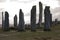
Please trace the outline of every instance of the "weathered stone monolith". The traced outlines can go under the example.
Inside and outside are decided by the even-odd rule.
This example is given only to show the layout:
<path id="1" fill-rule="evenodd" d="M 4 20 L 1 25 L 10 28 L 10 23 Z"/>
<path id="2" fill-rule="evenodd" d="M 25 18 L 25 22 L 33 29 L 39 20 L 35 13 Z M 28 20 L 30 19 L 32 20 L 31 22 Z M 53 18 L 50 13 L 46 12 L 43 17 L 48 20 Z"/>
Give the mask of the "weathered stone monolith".
<path id="1" fill-rule="evenodd" d="M 5 16 L 4 27 L 3 26 L 4 30 L 4 31 L 8 31 L 9 29 L 9 15 L 7 11 L 5 11 Z"/>
<path id="2" fill-rule="evenodd" d="M 14 28 L 17 29 L 17 15 L 15 15 L 14 18 Z"/>
<path id="3" fill-rule="evenodd" d="M 36 6 L 33 6 L 31 10 L 31 31 L 36 31 Z"/>
<path id="4" fill-rule="evenodd" d="M 52 28 L 52 14 L 50 14 L 50 25 Z"/>
<path id="5" fill-rule="evenodd" d="M 2 30 L 4 25 L 3 24 L 3 11 L 2 14 Z"/>
<path id="6" fill-rule="evenodd" d="M 3 11 L 2 14 L 2 30 L 4 25 L 3 24 Z"/>
<path id="7" fill-rule="evenodd" d="M 45 19 L 44 18 L 45 22 L 43 23 L 45 23 L 44 27 L 44 31 L 50 31 L 51 29 L 50 30 L 51 24 L 51 17 L 50 10 L 50 6 L 46 6 L 44 11 L 44 15 Z"/>
<path id="8" fill-rule="evenodd" d="M 58 19 L 56 18 L 54 23 L 55 23 L 56 26 L 58 23 Z"/>
<path id="9" fill-rule="evenodd" d="M 24 15 L 22 11 L 22 9 L 20 9 L 19 16 L 19 22 L 18 31 L 25 31 L 25 26 L 24 19 Z"/>
<path id="10" fill-rule="evenodd" d="M 42 19 L 42 13 L 43 7 L 41 2 L 39 2 L 39 17 L 38 28 L 41 27 Z"/>

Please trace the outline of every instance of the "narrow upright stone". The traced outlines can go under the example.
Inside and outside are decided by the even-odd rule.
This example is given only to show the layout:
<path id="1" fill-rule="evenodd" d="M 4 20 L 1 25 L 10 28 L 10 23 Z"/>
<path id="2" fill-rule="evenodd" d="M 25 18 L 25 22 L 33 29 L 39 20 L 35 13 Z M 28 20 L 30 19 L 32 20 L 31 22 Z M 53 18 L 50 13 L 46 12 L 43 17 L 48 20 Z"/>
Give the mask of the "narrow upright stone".
<path id="1" fill-rule="evenodd" d="M 45 23 L 44 27 L 44 31 L 50 31 L 51 22 L 51 18 L 50 9 L 49 10 L 50 6 L 46 6 L 44 11 L 44 15 L 45 19 L 44 18 L 45 22 L 43 23 Z"/>
<path id="2" fill-rule="evenodd" d="M 18 31 L 25 31 L 25 26 L 24 19 L 24 15 L 21 9 L 20 8 L 19 17 L 19 22 Z"/>
<path id="3" fill-rule="evenodd" d="M 36 6 L 33 6 L 31 10 L 31 31 L 36 31 Z"/>
<path id="4" fill-rule="evenodd" d="M 14 18 L 14 28 L 17 29 L 17 15 L 15 15 Z"/>
<path id="5" fill-rule="evenodd" d="M 7 11 L 5 11 L 5 16 L 4 27 L 4 31 L 8 31 L 9 29 L 9 15 Z"/>
<path id="6" fill-rule="evenodd" d="M 58 19 L 56 18 L 54 23 L 55 23 L 56 26 L 58 22 Z"/>
<path id="7" fill-rule="evenodd" d="M 50 14 L 50 25 L 52 28 L 52 14 Z"/>
<path id="8" fill-rule="evenodd" d="M 2 30 L 4 25 L 3 24 L 3 11 L 2 14 Z"/>
<path id="9" fill-rule="evenodd" d="M 41 2 L 39 2 L 39 18 L 38 27 L 41 27 L 42 19 L 42 13 L 43 7 Z"/>

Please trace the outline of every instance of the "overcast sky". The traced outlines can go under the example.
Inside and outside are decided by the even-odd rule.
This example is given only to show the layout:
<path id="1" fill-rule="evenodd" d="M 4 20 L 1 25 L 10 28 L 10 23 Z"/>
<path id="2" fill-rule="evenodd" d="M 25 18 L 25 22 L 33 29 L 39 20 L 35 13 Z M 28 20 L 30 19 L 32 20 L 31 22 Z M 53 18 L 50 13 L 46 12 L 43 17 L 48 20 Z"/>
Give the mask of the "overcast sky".
<path id="1" fill-rule="evenodd" d="M 39 16 L 39 2 L 42 2 L 43 5 L 43 9 L 45 8 L 45 6 L 50 6 L 51 14 L 52 14 L 52 19 L 55 20 L 56 18 L 58 18 L 58 20 L 60 20 L 59 16 L 60 17 L 60 0 L 0 0 L 0 25 L 2 23 L 2 15 L 1 15 L 2 13 L 1 13 L 2 11 L 8 11 L 9 12 L 9 22 L 10 22 L 10 25 L 12 23 L 13 24 L 13 18 L 16 13 L 18 17 L 19 17 L 19 9 L 22 9 L 24 14 L 25 24 L 27 24 L 30 23 L 30 15 L 31 13 L 30 12 L 31 12 L 31 9 L 33 5 L 36 5 L 37 6 L 37 10 L 36 10 L 37 12 L 36 12 L 36 15 L 37 16 L 36 19 L 37 19 L 37 21 L 36 22 L 38 22 L 38 16 Z M 42 23 L 44 21 L 44 15 L 43 15 L 43 20 L 42 20 Z M 18 21 L 19 21 L 19 18 Z M 43 10 L 44 11 L 44 10 Z M 43 13 L 44 13 L 44 12 Z"/>

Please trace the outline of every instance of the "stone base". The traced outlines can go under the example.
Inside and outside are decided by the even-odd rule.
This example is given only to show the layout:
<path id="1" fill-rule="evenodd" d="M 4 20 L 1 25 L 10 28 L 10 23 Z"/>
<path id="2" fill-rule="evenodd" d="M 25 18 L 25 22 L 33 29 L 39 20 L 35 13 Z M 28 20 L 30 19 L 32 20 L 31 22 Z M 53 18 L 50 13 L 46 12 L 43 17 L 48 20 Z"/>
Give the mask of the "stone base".
<path id="1" fill-rule="evenodd" d="M 52 31 L 49 29 L 44 29 L 44 31 Z"/>

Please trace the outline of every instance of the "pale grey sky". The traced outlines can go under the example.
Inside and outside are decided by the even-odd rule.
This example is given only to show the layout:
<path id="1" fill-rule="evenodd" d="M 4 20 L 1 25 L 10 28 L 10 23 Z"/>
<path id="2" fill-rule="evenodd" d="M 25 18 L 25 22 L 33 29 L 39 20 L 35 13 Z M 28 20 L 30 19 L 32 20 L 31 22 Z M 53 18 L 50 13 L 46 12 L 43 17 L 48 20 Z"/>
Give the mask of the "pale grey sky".
<path id="1" fill-rule="evenodd" d="M 60 20 L 59 16 L 60 17 L 60 0 L 0 0 L 0 9 L 1 11 L 0 12 L 1 12 L 2 10 L 7 11 L 9 12 L 9 19 L 10 21 L 9 22 L 10 22 L 10 25 L 12 23 L 13 24 L 13 18 L 16 13 L 19 16 L 19 10 L 21 8 L 23 10 L 23 13 L 24 13 L 25 24 L 27 24 L 30 23 L 30 12 L 31 12 L 31 9 L 33 5 L 36 5 L 37 6 L 37 13 L 36 13 L 37 15 L 36 15 L 37 17 L 36 18 L 37 18 L 37 21 L 36 22 L 38 22 L 38 16 L 39 16 L 39 4 L 38 3 L 39 3 L 39 1 L 41 1 L 43 5 L 43 9 L 45 8 L 45 6 L 50 6 L 50 9 L 53 17 L 52 18 L 53 18 L 53 21 L 55 18 L 58 18 L 58 20 Z M 1 22 L 2 20 L 1 20 L 2 18 L 1 18 L 1 13 L 0 13 L 0 23 L 3 23 Z M 44 15 L 43 15 L 43 19 L 44 19 Z M 3 9 L 1 10 L 1 9 Z M 45 11 L 43 10 L 43 11 Z M 44 21 L 44 20 L 43 21 Z"/>

